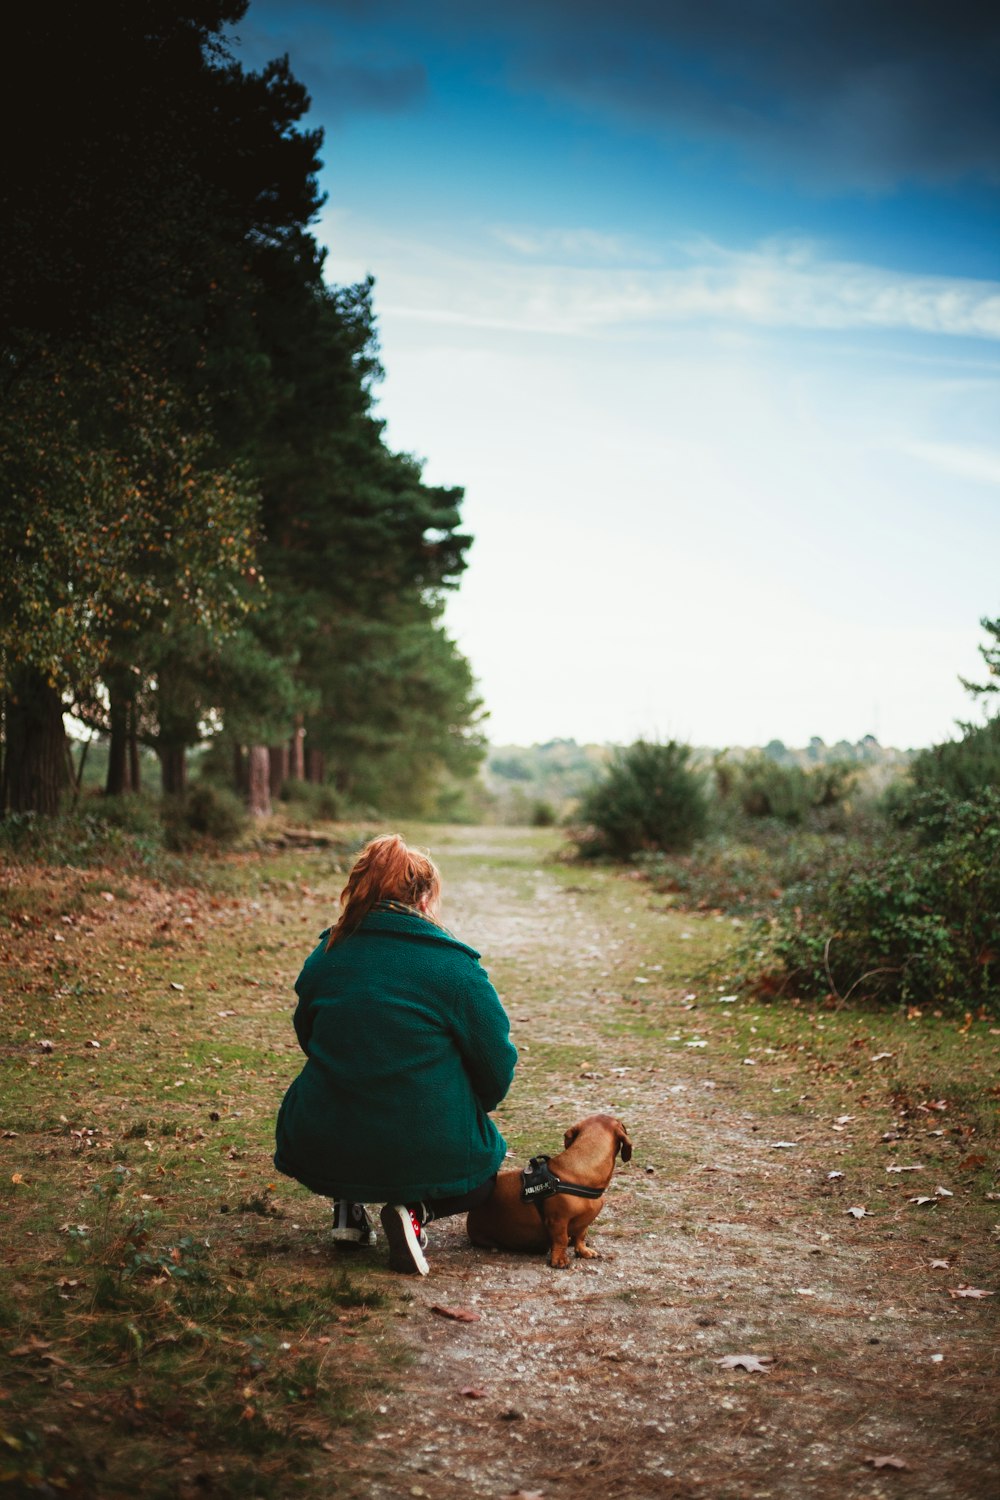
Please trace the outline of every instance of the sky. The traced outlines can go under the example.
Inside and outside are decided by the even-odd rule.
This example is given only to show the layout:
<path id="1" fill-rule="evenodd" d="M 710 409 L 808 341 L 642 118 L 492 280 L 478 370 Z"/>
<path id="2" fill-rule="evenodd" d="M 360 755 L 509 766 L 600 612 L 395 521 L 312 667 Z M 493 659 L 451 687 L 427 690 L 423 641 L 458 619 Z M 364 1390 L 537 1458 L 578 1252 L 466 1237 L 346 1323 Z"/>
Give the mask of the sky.
<path id="1" fill-rule="evenodd" d="M 427 482 L 465 486 L 464 523 L 476 540 L 445 624 L 476 672 L 494 744 L 674 737 L 712 746 L 876 737 L 901 748 L 941 741 L 978 713 L 958 679 L 982 677 L 980 618 L 1000 614 L 1000 9 L 963 0 L 644 0 L 506 0 L 501 8 L 451 0 L 255 0 L 233 32 L 235 54 L 250 68 L 285 52 L 313 98 L 308 124 L 323 126 L 325 206 L 315 227 L 333 283 L 373 276 L 384 375 L 377 403 L 391 445 L 423 458 Z"/>

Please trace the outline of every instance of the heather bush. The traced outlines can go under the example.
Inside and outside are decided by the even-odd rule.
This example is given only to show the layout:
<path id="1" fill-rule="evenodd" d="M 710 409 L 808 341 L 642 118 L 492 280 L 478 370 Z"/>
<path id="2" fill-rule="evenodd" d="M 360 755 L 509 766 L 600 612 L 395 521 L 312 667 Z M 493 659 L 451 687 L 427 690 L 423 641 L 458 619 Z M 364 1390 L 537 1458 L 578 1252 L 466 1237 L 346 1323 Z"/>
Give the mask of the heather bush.
<path id="1" fill-rule="evenodd" d="M 707 827 L 708 807 L 702 775 L 691 765 L 691 747 L 672 741 L 663 744 L 641 741 L 618 753 L 603 777 L 582 799 L 576 819 L 585 826 L 575 837 L 583 856 L 609 856 L 626 859 L 643 850 L 680 851 L 688 849 Z"/>

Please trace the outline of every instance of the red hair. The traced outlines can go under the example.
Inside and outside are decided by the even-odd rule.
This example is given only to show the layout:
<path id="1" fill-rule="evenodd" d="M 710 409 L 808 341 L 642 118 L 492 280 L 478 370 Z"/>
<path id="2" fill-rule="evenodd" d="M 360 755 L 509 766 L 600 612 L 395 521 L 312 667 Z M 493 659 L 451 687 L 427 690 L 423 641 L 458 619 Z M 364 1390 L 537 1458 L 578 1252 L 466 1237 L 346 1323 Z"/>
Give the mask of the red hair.
<path id="1" fill-rule="evenodd" d="M 352 869 L 340 898 L 342 911 L 327 940 L 327 949 L 354 932 L 371 909 L 380 901 L 393 901 L 409 907 L 436 908 L 440 895 L 440 876 L 433 862 L 427 855 L 409 848 L 399 835 L 391 834 L 373 839 L 365 846 Z"/>

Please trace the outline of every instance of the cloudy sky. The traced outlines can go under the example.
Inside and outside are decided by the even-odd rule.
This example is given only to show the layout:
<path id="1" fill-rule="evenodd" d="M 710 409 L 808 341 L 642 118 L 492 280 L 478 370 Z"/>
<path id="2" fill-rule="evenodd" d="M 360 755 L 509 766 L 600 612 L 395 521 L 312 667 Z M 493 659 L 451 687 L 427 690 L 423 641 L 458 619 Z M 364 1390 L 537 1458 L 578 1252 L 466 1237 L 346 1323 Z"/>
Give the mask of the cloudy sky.
<path id="1" fill-rule="evenodd" d="M 466 486 L 465 521 L 477 540 L 447 623 L 478 674 L 495 743 L 674 736 L 714 745 L 876 736 L 901 747 L 941 740 L 974 711 L 956 679 L 978 674 L 979 617 L 1000 612 L 1000 11 L 975 0 L 616 0 L 507 0 L 499 7 L 449 0 L 256 0 L 236 31 L 248 66 L 285 51 L 313 96 L 312 122 L 324 126 L 327 205 L 317 226 L 335 282 L 372 274 L 386 376 L 378 398 L 392 444 L 424 457 L 428 480 Z"/>

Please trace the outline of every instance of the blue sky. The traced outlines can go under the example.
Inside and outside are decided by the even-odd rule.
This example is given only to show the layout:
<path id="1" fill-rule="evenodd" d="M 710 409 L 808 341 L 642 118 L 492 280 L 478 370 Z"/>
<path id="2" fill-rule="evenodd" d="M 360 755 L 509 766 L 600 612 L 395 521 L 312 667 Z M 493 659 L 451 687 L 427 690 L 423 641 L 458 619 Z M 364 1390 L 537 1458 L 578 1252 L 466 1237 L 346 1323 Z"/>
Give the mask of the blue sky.
<path id="1" fill-rule="evenodd" d="M 956 678 L 977 675 L 980 616 L 1000 614 L 1000 23 L 997 10 L 959 0 L 809 0 L 618 0 L 511 0 L 500 10 L 447 0 L 259 1 L 235 30 L 247 66 L 285 51 L 313 96 L 312 122 L 324 126 L 326 207 L 316 227 L 334 282 L 372 273 L 386 375 L 378 396 L 391 443 L 425 458 L 427 479 L 466 486 L 465 519 L 477 542 L 447 622 L 479 677 L 494 742 L 677 735 L 704 744 L 853 739 L 869 732 L 900 746 L 940 740 L 973 711 Z"/>

